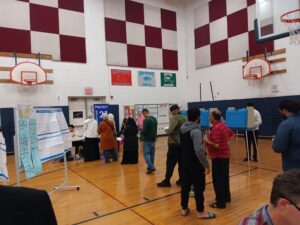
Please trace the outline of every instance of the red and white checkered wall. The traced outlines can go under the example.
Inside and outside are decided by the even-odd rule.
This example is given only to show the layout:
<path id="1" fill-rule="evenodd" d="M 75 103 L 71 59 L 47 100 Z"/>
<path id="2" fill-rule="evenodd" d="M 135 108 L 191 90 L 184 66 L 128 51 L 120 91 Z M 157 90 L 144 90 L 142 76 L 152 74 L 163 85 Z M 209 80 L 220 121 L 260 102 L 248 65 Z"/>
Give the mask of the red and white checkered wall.
<path id="1" fill-rule="evenodd" d="M 178 70 L 177 28 L 176 16 L 176 12 L 128 0 L 104 0 L 105 16 L 105 28 L 107 65 L 131 67 L 173 70 Z"/>
<path id="2" fill-rule="evenodd" d="M 274 43 L 271 41 L 261 44 L 257 44 L 255 41 L 254 26 L 254 21 L 256 14 L 255 0 L 213 0 L 208 3 L 201 6 L 194 11 L 194 25 L 195 47 L 195 64 L 197 69 L 237 59 L 246 56 L 246 51 L 249 51 L 249 55 L 254 55 L 264 53 L 266 47 L 268 51 L 274 51 Z"/>
<path id="3" fill-rule="evenodd" d="M 0 8 L 0 51 L 7 52 L 32 53 L 51 54 L 55 60 L 86 63 L 85 30 L 84 7 L 84 0 L 2 0 Z"/>

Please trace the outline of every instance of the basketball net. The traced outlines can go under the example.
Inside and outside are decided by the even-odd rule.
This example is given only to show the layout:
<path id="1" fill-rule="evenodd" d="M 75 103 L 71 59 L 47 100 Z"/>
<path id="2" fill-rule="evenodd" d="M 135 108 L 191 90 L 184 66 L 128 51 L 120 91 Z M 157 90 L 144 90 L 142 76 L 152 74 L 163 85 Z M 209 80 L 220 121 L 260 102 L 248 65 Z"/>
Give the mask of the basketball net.
<path id="1" fill-rule="evenodd" d="M 300 44 L 300 9 L 296 9 L 298 10 L 291 11 L 286 13 L 281 16 L 281 22 L 289 29 L 290 35 L 290 44 L 296 45 Z"/>

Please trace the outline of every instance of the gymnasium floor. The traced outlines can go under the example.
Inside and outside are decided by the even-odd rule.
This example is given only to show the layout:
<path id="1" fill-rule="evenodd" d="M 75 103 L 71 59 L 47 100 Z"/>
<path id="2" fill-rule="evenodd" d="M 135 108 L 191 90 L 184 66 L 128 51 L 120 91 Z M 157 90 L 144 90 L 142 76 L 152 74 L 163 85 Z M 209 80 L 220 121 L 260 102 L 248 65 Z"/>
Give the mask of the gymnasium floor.
<path id="1" fill-rule="evenodd" d="M 167 224 L 201 224 L 205 225 L 238 224 L 240 220 L 258 207 L 268 202 L 273 179 L 281 169 L 281 162 L 280 155 L 273 153 L 271 146 L 271 140 L 259 140 L 260 163 L 251 163 L 250 169 L 247 163 L 243 162 L 244 154 L 244 140 L 240 138 L 235 138 L 231 140 L 232 157 L 230 170 L 232 201 L 225 210 L 218 210 L 212 209 L 207 205 L 214 200 L 214 193 L 210 175 L 207 179 L 205 198 L 206 210 L 217 212 L 217 219 L 211 220 L 197 220 L 194 199 L 190 198 L 191 215 L 184 217 L 180 216 L 180 188 L 174 184 L 178 177 L 176 169 L 172 182 L 172 188 L 157 188 L 155 184 L 164 178 L 167 143 L 167 137 L 158 137 L 155 164 L 158 171 L 153 175 L 145 175 L 146 167 L 141 153 L 139 165 L 121 165 L 117 163 L 104 164 L 103 160 L 96 162 L 85 163 L 81 161 L 76 161 L 69 163 L 69 185 L 80 185 L 80 191 L 73 190 L 61 191 L 51 194 L 51 198 L 59 225 L 83 224 L 88 225 L 100 225 L 104 224 L 125 225 L 131 224 L 140 225 L 154 224 L 158 225 Z M 22 186 L 33 187 L 49 191 L 63 182 L 63 164 L 58 162 L 51 162 L 43 165 L 44 174 L 33 179 L 22 182 Z M 9 172 L 12 185 L 15 180 L 13 156 L 8 157 L 9 165 Z"/>

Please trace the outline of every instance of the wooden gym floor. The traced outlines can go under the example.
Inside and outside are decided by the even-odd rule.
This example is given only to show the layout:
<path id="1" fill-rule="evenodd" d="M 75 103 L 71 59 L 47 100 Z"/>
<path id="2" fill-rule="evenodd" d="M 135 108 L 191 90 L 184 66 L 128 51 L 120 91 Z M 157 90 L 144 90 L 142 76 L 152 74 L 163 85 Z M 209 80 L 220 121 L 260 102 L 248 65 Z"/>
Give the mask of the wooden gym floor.
<path id="1" fill-rule="evenodd" d="M 243 160 L 245 156 L 244 138 L 233 138 L 231 142 L 232 156 L 230 167 L 232 201 L 225 210 L 212 209 L 207 205 L 214 200 L 214 193 L 210 175 L 208 176 L 205 194 L 205 204 L 206 210 L 217 212 L 217 219 L 211 220 L 197 220 L 194 199 L 190 198 L 191 214 L 185 218 L 180 215 L 180 188 L 174 184 L 178 177 L 177 168 L 174 172 L 171 188 L 159 188 L 155 185 L 164 178 L 167 147 L 167 137 L 160 137 L 157 141 L 156 156 L 155 161 L 157 172 L 152 175 L 145 175 L 146 168 L 140 148 L 139 165 L 120 165 L 120 162 L 105 165 L 103 160 L 95 162 L 85 163 L 79 160 L 68 163 L 69 185 L 80 185 L 80 190 L 59 191 L 50 195 L 59 225 L 73 225 L 77 224 L 90 225 L 105 225 L 109 224 L 120 225 L 127 224 L 144 225 L 154 224 L 158 225 L 167 224 L 177 225 L 182 224 L 201 224 L 205 225 L 238 224 L 240 220 L 252 212 L 258 207 L 268 202 L 273 179 L 281 169 L 281 160 L 280 155 L 273 152 L 271 146 L 271 140 L 259 140 L 259 147 L 260 159 L 259 163 L 252 162 L 250 167 Z M 21 185 L 46 190 L 50 192 L 52 188 L 62 183 L 64 178 L 63 164 L 58 162 L 50 162 L 43 165 L 43 174 L 32 179 L 22 181 Z M 15 180 L 14 157 L 9 155 L 8 160 L 9 173 L 11 181 L 9 185 L 14 185 Z"/>

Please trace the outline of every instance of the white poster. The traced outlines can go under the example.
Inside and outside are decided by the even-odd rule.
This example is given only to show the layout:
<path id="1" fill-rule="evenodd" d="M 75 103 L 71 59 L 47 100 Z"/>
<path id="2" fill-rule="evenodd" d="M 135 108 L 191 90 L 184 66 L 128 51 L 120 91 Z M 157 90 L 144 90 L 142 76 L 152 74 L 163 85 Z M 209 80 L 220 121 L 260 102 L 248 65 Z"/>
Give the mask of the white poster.
<path id="1" fill-rule="evenodd" d="M 2 132 L 0 132 L 0 179 L 5 180 L 3 181 L 8 181 L 9 178 L 8 177 L 7 163 L 6 152 L 6 147 L 5 140 L 3 136 Z"/>

